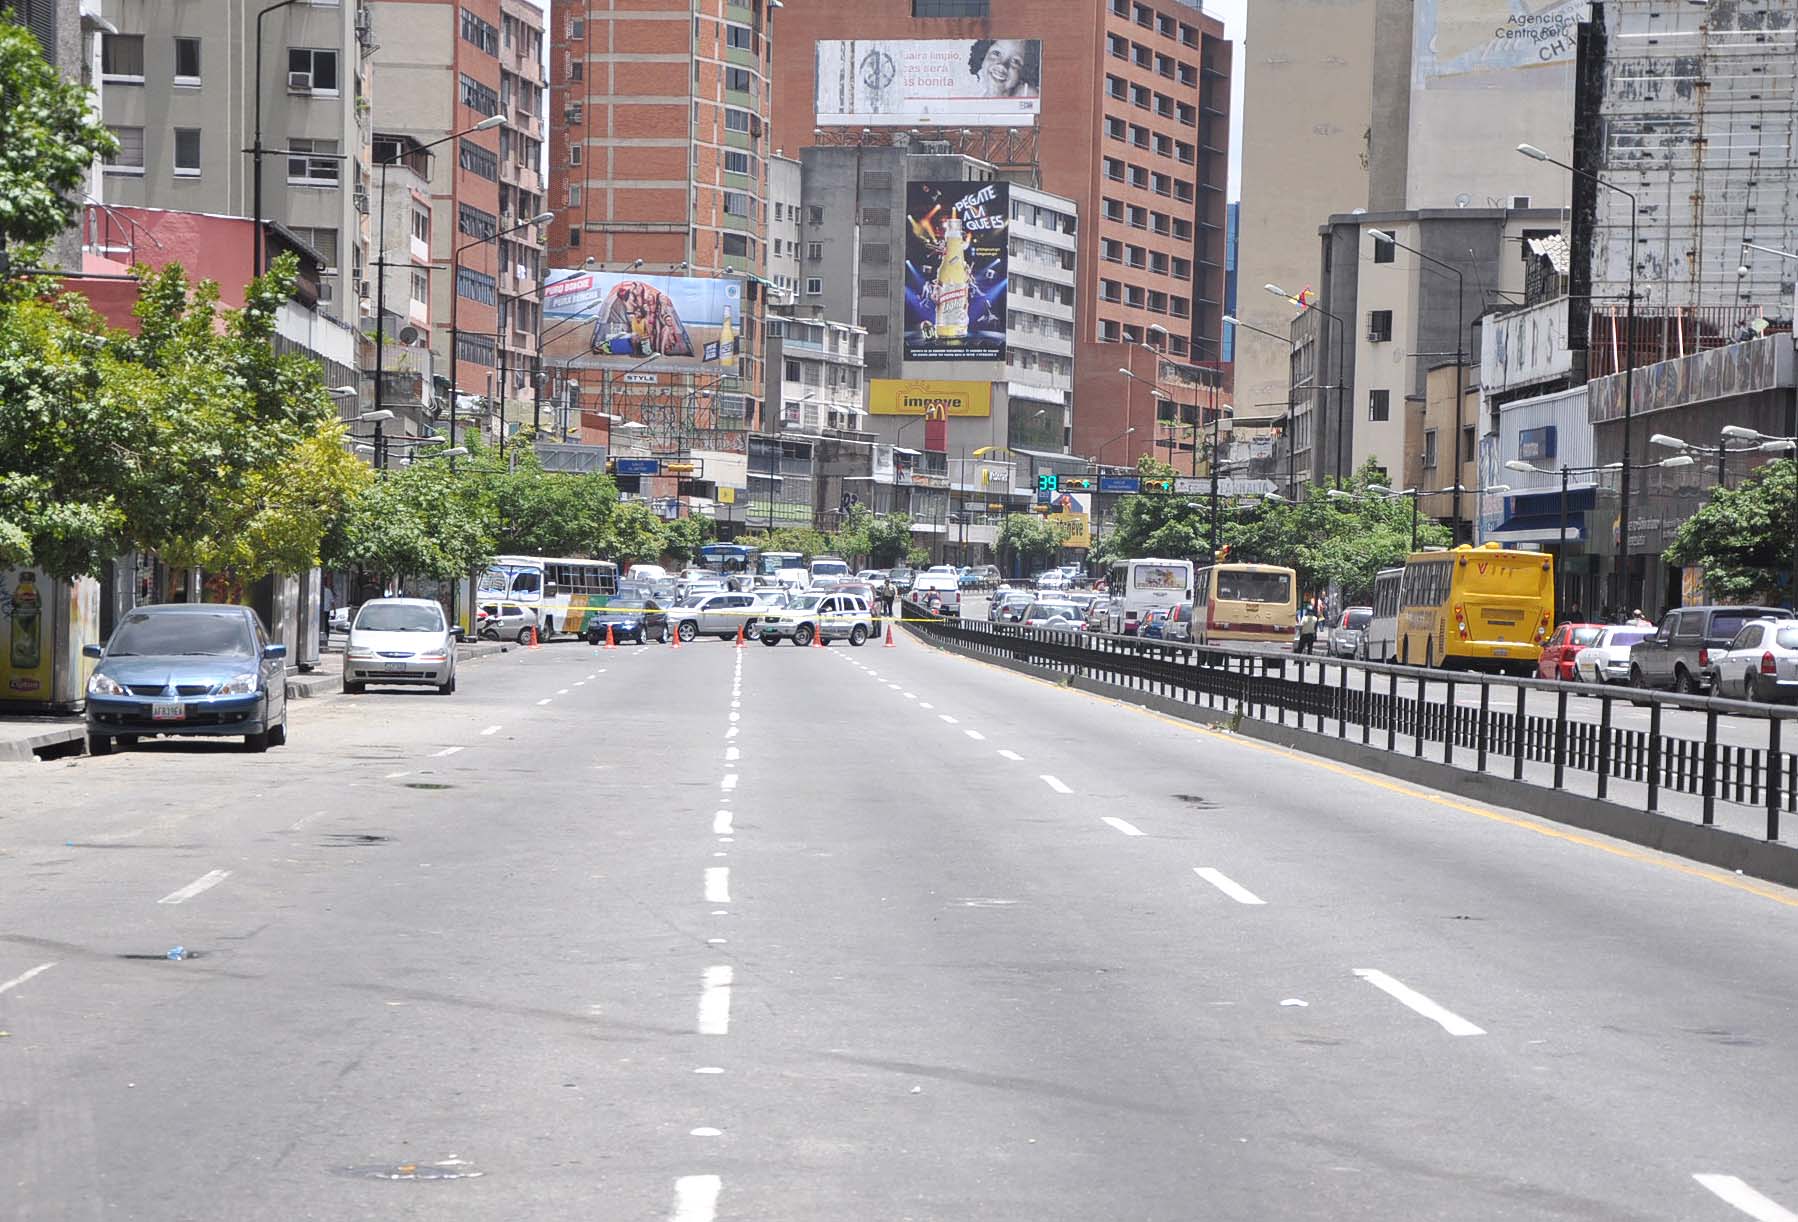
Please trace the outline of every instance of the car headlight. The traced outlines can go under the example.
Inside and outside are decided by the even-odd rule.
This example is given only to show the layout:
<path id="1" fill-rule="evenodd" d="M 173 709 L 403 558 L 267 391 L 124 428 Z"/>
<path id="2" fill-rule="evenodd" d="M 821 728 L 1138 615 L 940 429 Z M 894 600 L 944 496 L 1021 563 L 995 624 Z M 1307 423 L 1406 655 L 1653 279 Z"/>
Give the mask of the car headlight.
<path id="1" fill-rule="evenodd" d="M 246 672 L 227 679 L 216 688 L 216 695 L 239 695 L 252 694 L 258 689 L 259 677 L 256 672 Z"/>
<path id="2" fill-rule="evenodd" d="M 96 673 L 89 680 L 88 689 L 89 695 L 114 696 L 119 696 L 127 694 L 126 688 L 111 677 L 102 673 Z"/>
<path id="3" fill-rule="evenodd" d="M 357 646 L 346 649 L 346 658 L 353 660 L 370 660 L 373 656 L 373 651 L 368 648 Z"/>

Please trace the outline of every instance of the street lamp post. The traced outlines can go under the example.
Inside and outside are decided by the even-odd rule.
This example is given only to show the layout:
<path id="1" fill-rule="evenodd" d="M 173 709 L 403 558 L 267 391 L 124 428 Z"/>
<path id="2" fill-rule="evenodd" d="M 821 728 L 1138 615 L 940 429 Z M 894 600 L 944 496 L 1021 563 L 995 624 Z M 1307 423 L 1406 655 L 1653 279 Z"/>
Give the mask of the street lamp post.
<path id="1" fill-rule="evenodd" d="M 1224 315 L 1222 320 L 1225 324 L 1250 331 L 1286 344 L 1289 352 L 1287 411 L 1287 430 L 1289 477 L 1288 499 L 1296 501 L 1298 497 L 1296 479 L 1296 410 L 1290 373 L 1290 363 L 1296 348 L 1290 338 L 1244 322 L 1232 315 Z"/>
<path id="2" fill-rule="evenodd" d="M 381 177 L 378 197 L 376 229 L 380 246 L 376 262 L 378 276 L 376 314 L 374 403 L 377 410 L 383 408 L 384 339 L 387 245 L 385 204 L 389 167 L 415 152 L 420 153 L 468 134 L 489 130 L 504 124 L 504 115 L 495 114 L 468 128 L 421 145 L 414 149 L 400 149 L 380 161 Z"/>
<path id="3" fill-rule="evenodd" d="M 1464 333 L 1464 276 L 1461 270 L 1446 262 L 1398 240 L 1394 232 L 1371 228 L 1370 233 L 1376 243 L 1385 242 L 1396 248 L 1407 250 L 1419 258 L 1453 274 L 1457 282 L 1456 363 L 1456 391 L 1453 473 L 1455 492 L 1452 499 L 1451 515 L 1453 520 L 1452 537 L 1459 543 L 1462 519 L 1460 487 L 1463 476 L 1462 437 L 1466 390 L 1466 347 Z"/>
<path id="4" fill-rule="evenodd" d="M 302 0 L 278 0 L 278 2 L 260 9 L 257 14 L 253 87 L 255 91 L 252 152 L 253 168 L 253 225 L 254 271 L 259 277 L 266 269 L 266 253 L 263 229 L 263 159 L 265 151 L 262 140 L 263 46 L 264 19 L 273 12 L 289 7 Z"/>
<path id="5" fill-rule="evenodd" d="M 1530 158 L 1556 165 L 1625 197 L 1630 203 L 1630 235 L 1625 354 L 1622 456 L 1620 466 L 1619 559 L 1615 579 L 1619 606 L 1626 604 L 1634 605 L 1630 589 L 1632 582 L 1630 544 L 1631 482 L 1631 431 L 1633 419 L 1633 370 L 1636 363 L 1634 348 L 1635 332 L 1637 237 L 1637 201 L 1635 195 L 1590 171 L 1578 168 L 1552 157 L 1543 150 L 1531 144 L 1519 144 L 1516 151 Z"/>
<path id="6" fill-rule="evenodd" d="M 531 226 L 547 224 L 555 220 L 555 213 L 545 211 L 486 237 L 475 239 L 457 246 L 452 250 L 451 280 L 450 358 L 449 362 L 451 394 L 449 441 L 455 447 L 457 397 L 459 390 L 459 302 L 460 298 L 459 285 L 460 258 L 463 252 L 474 247 L 486 244 L 506 235 Z"/>
<path id="7" fill-rule="evenodd" d="M 1338 315 L 1314 303 L 1308 303 L 1301 308 L 1318 312 L 1331 320 L 1335 328 L 1337 352 L 1337 381 L 1334 388 L 1337 392 L 1336 433 L 1336 482 L 1339 487 L 1345 480 L 1344 462 L 1345 456 L 1346 413 L 1344 403 L 1346 357 L 1344 343 L 1346 326 Z M 1263 286 L 1265 290 L 1296 305 L 1300 301 L 1276 284 L 1268 283 Z M 1316 388 L 1320 391 L 1327 388 L 1320 383 Z"/>

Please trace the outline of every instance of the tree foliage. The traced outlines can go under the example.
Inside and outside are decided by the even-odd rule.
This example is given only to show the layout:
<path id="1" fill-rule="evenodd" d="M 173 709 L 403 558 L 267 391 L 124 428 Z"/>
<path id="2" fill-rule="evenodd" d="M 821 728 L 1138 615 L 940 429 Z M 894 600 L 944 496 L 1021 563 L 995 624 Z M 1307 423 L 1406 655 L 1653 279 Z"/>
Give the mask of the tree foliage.
<path id="1" fill-rule="evenodd" d="M 115 137 L 90 109 L 87 91 L 79 82 L 66 81 L 44 55 L 34 36 L 11 18 L 10 10 L 0 10 L 0 246 L 47 243 L 71 225 L 78 203 L 78 194 L 95 159 L 118 150 Z"/>
<path id="2" fill-rule="evenodd" d="M 663 552 L 675 565 L 684 566 L 691 564 L 697 557 L 702 546 L 712 538 L 715 528 L 712 519 L 702 516 L 690 516 L 666 522 L 663 527 Z"/>
<path id="3" fill-rule="evenodd" d="M 610 476 L 596 473 L 581 474 L 545 471 L 535 449 L 527 443 L 514 445 L 502 455 L 496 448 L 483 445 L 477 437 L 469 442 L 470 457 L 457 463 L 458 472 L 482 485 L 493 516 L 489 528 L 500 553 L 555 556 L 595 556 L 603 553 L 611 518 L 619 501 L 616 484 Z"/>
<path id="4" fill-rule="evenodd" d="M 1053 558 L 1065 540 L 1066 530 L 1059 524 L 1053 524 L 1039 515 L 1024 513 L 1008 514 L 1002 521 L 996 538 L 1001 554 L 1008 552 L 1017 558 L 1027 568 L 1046 563 Z"/>
<path id="5" fill-rule="evenodd" d="M 1734 488 L 1720 489 L 1678 529 L 1664 556 L 1670 564 L 1702 566 L 1706 591 L 1710 597 L 1727 600 L 1770 600 L 1789 579 L 1793 542 L 1798 526 L 1794 521 L 1794 461 L 1779 461 L 1759 468 Z"/>
<path id="6" fill-rule="evenodd" d="M 655 562 L 663 555 L 665 544 L 664 523 L 648 506 L 640 502 L 625 502 L 618 505 L 612 517 L 601 554 L 623 566 L 641 562 Z"/>
<path id="7" fill-rule="evenodd" d="M 496 517 L 490 490 L 483 481 L 462 470 L 452 471 L 446 460 L 419 459 L 406 466 L 387 470 L 369 483 L 342 516 L 326 550 L 326 561 L 335 567 L 356 569 L 371 575 L 451 580 L 486 567 L 498 550 L 494 532 Z"/>
<path id="8" fill-rule="evenodd" d="M 911 519 L 906 514 L 893 514 L 872 518 L 866 529 L 866 554 L 871 566 L 879 568 L 891 568 L 899 565 L 905 558 L 912 545 Z"/>

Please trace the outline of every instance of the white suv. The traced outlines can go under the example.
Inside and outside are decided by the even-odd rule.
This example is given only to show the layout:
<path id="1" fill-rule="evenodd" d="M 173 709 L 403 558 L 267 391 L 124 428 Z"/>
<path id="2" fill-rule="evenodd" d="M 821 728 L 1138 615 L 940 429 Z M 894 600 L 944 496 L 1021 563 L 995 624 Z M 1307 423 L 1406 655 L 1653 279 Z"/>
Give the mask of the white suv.
<path id="1" fill-rule="evenodd" d="M 862 646 L 873 632 L 872 616 L 867 602 L 860 595 L 827 593 L 799 594 L 787 608 L 771 612 L 760 619 L 760 635 L 764 645 L 775 646 L 784 638 L 791 638 L 795 645 L 810 646 L 821 628 L 821 640 L 827 644 L 832 640 L 846 640 L 853 646 Z"/>
<path id="2" fill-rule="evenodd" d="M 948 618 L 960 618 L 960 600 L 959 577 L 955 570 L 946 566 L 938 566 L 941 570 L 933 569 L 918 575 L 908 595 L 913 602 L 926 606 L 930 605 L 933 597 L 939 601 L 938 614 Z"/>

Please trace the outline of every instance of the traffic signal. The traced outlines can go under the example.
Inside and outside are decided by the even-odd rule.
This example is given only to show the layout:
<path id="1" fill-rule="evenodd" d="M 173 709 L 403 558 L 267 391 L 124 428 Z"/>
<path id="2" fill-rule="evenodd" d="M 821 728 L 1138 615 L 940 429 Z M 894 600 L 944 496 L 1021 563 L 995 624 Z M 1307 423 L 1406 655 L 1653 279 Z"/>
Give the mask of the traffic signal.
<path id="1" fill-rule="evenodd" d="M 1096 487 L 1097 481 L 1093 477 L 1085 476 L 1063 476 L 1058 478 L 1058 491 L 1091 491 Z"/>
<path id="2" fill-rule="evenodd" d="M 1232 552 L 1232 545 L 1228 544 L 1223 544 L 1216 549 L 1214 555 L 1214 559 L 1216 563 L 1228 563 Z"/>
<path id="3" fill-rule="evenodd" d="M 1141 490 L 1146 493 L 1171 494 L 1174 490 L 1174 481 L 1170 479 L 1153 479 L 1151 480 L 1143 480 L 1140 485 Z"/>
<path id="4" fill-rule="evenodd" d="M 661 466 L 662 472 L 666 474 L 690 475 L 698 471 L 698 464 L 691 462 L 664 462 Z"/>
<path id="5" fill-rule="evenodd" d="M 1058 476 L 1053 473 L 1038 473 L 1036 489 L 1039 493 L 1050 493 L 1058 491 Z"/>

